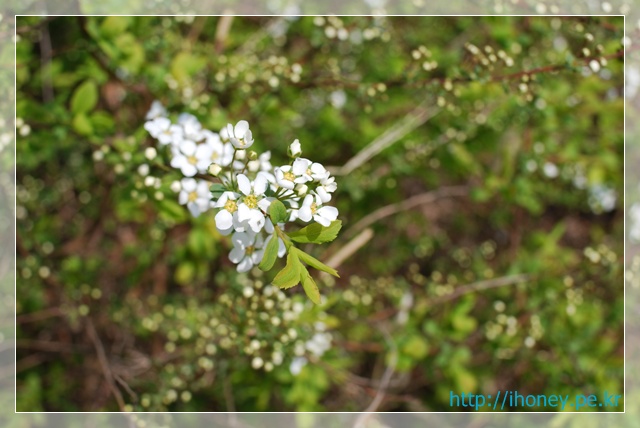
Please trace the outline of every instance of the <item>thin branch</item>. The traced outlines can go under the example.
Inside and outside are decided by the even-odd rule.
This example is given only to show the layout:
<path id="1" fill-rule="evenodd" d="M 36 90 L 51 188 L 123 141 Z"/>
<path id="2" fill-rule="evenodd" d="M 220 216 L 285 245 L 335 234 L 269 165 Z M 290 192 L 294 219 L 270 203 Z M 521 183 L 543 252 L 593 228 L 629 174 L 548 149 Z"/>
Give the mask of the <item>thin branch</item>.
<path id="1" fill-rule="evenodd" d="M 58 307 L 53 307 L 34 312 L 22 314 L 16 317 L 16 324 L 24 324 L 39 321 L 50 318 L 55 317 L 63 316 L 64 312 Z"/>
<path id="2" fill-rule="evenodd" d="M 116 400 L 121 411 L 125 412 L 125 404 L 121 393 L 115 383 L 113 375 L 101 341 L 100 340 L 91 319 L 87 319 L 87 332 L 94 345 L 106 381 L 110 389 Z"/>
<path id="3" fill-rule="evenodd" d="M 234 411 L 236 411 L 231 382 L 230 381 L 228 376 L 225 376 L 223 383 L 223 391 L 227 409 L 227 412 L 229 412 L 229 427 L 234 428 L 238 426 L 238 421 Z"/>
<path id="4" fill-rule="evenodd" d="M 48 23 L 41 26 L 39 34 L 40 38 L 40 47 L 42 82 L 42 91 L 43 101 L 47 103 L 54 101 L 54 95 L 50 64 L 52 56 L 52 46 Z"/>
<path id="5" fill-rule="evenodd" d="M 398 359 L 398 350 L 392 338 L 384 326 L 380 326 L 379 328 L 391 350 L 390 360 L 381 379 L 376 395 L 370 404 L 358 418 L 354 424 L 354 428 L 359 428 L 364 427 L 366 422 L 371 416 L 369 413 L 376 412 L 385 397 L 386 390 L 388 387 L 396 367 Z"/>
<path id="6" fill-rule="evenodd" d="M 229 10 L 223 11 L 223 16 L 220 17 L 216 28 L 215 37 L 215 50 L 216 54 L 221 54 L 224 50 L 226 42 L 233 20 L 234 16 L 227 14 L 232 12 Z"/>
<path id="7" fill-rule="evenodd" d="M 381 208 L 364 217 L 348 230 L 345 236 L 352 236 L 380 220 L 403 211 L 406 211 L 421 205 L 432 203 L 441 198 L 460 197 L 467 195 L 468 191 L 468 186 L 450 186 L 441 188 L 437 190 L 431 191 L 416 195 L 398 203 L 388 205 Z"/>
<path id="8" fill-rule="evenodd" d="M 422 103 L 384 133 L 374 140 L 367 146 L 348 161 L 341 168 L 329 167 L 335 175 L 347 175 L 364 164 L 373 157 L 382 151 L 400 140 L 412 131 L 425 123 L 439 112 L 433 106 L 433 102 L 430 98 Z"/>
<path id="9" fill-rule="evenodd" d="M 484 290 L 522 283 L 530 280 L 534 277 L 529 274 L 517 274 L 519 275 L 514 275 L 485 280 L 457 287 L 453 293 L 430 300 L 430 305 L 437 305 L 449 301 L 454 300 L 464 295 Z"/>
<path id="10" fill-rule="evenodd" d="M 326 261 L 327 265 L 336 269 L 347 259 L 371 240 L 374 234 L 372 229 L 365 229 L 358 235 L 345 245 Z"/>

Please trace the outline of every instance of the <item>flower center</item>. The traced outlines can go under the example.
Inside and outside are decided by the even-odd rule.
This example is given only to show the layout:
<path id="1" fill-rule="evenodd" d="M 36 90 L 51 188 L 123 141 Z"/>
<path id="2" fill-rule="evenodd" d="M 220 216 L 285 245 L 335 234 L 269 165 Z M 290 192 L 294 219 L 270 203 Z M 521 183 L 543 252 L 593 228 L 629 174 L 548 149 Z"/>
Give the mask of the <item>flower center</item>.
<path id="1" fill-rule="evenodd" d="M 211 160 L 214 161 L 215 161 L 220 157 L 219 153 L 215 152 L 213 152 L 211 156 Z"/>
<path id="2" fill-rule="evenodd" d="M 314 203 L 312 203 L 310 207 L 312 214 L 316 214 L 317 210 L 317 205 L 314 201 Z"/>
<path id="3" fill-rule="evenodd" d="M 237 211 L 237 204 L 236 202 L 232 200 L 228 200 L 225 204 L 224 207 L 228 212 L 233 213 L 236 211 Z"/>
<path id="4" fill-rule="evenodd" d="M 292 183 L 295 179 L 295 175 L 291 172 L 289 171 L 284 173 L 283 177 L 285 180 L 292 181 Z"/>
<path id="5" fill-rule="evenodd" d="M 188 194 L 188 200 L 189 202 L 193 202 L 197 200 L 198 196 L 196 191 L 193 191 Z"/>
<path id="6" fill-rule="evenodd" d="M 197 164 L 197 158 L 194 156 L 188 156 L 187 159 L 190 164 L 195 165 Z"/>
<path id="7" fill-rule="evenodd" d="M 253 246 L 248 246 L 245 250 L 245 254 L 248 255 L 250 255 L 254 253 L 255 249 L 255 247 Z"/>
<path id="8" fill-rule="evenodd" d="M 306 172 L 306 174 L 311 176 L 312 174 L 312 172 L 310 168 L 308 168 Z"/>
<path id="9" fill-rule="evenodd" d="M 254 195 L 249 195 L 244 198 L 244 202 L 247 207 L 251 209 L 255 209 L 258 205 L 258 201 L 256 196 Z"/>

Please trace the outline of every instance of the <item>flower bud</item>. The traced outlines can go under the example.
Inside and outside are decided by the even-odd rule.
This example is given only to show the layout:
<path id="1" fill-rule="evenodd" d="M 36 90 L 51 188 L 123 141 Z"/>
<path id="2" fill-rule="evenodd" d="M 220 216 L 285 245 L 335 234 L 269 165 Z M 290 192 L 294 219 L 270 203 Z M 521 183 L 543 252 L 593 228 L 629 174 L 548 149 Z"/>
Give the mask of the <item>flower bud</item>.
<path id="1" fill-rule="evenodd" d="M 177 181 L 173 181 L 170 187 L 171 190 L 176 193 L 180 191 L 181 189 L 181 184 L 180 182 L 176 180 Z"/>
<path id="2" fill-rule="evenodd" d="M 257 152 L 253 151 L 249 151 L 248 154 L 248 159 L 252 161 L 257 159 L 258 157 L 258 156 Z"/>
<path id="3" fill-rule="evenodd" d="M 149 147 L 145 149 L 145 157 L 149 160 L 151 161 L 152 160 L 157 156 L 157 152 L 155 148 L 153 147 Z"/>
<path id="4" fill-rule="evenodd" d="M 302 183 L 299 183 L 295 188 L 295 190 L 299 196 L 301 196 L 306 195 L 309 189 L 308 186 Z"/>
<path id="5" fill-rule="evenodd" d="M 289 156 L 295 158 L 299 157 L 302 153 L 301 149 L 301 145 L 298 139 L 296 139 L 289 147 Z"/>
<path id="6" fill-rule="evenodd" d="M 138 168 L 138 173 L 143 177 L 148 175 L 149 173 L 149 165 L 147 164 L 141 164 Z"/>
<path id="7" fill-rule="evenodd" d="M 236 150 L 235 158 L 238 160 L 244 160 L 246 157 L 246 150 L 240 149 L 242 150 Z"/>
<path id="8" fill-rule="evenodd" d="M 209 174 L 210 174 L 213 176 L 218 176 L 222 169 L 220 165 L 213 163 L 209 166 L 208 170 Z"/>

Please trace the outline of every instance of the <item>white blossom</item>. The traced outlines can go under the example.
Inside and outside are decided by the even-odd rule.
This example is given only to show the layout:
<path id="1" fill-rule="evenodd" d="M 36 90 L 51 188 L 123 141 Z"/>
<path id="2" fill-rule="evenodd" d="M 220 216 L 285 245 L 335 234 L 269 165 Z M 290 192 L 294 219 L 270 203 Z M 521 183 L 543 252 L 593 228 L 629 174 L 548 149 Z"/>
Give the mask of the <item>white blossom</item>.
<path id="1" fill-rule="evenodd" d="M 250 270 L 255 265 L 259 264 L 262 259 L 264 251 L 263 248 L 264 240 L 261 234 L 255 234 L 244 232 L 235 232 L 232 237 L 233 248 L 229 254 L 229 258 L 233 263 L 237 264 L 237 271 L 242 273 Z"/>
<path id="2" fill-rule="evenodd" d="M 252 136 L 252 132 L 250 131 L 248 122 L 244 120 L 240 120 L 234 127 L 230 124 L 227 124 L 226 129 L 220 132 L 233 144 L 233 146 L 239 149 L 247 149 L 252 145 L 254 141 Z"/>
<path id="3" fill-rule="evenodd" d="M 241 227 L 237 214 L 238 208 L 237 202 L 238 194 L 228 191 L 222 194 L 214 205 L 215 208 L 223 208 L 215 215 L 215 221 L 217 229 L 224 235 L 230 233 L 230 231 L 236 227 Z"/>
<path id="4" fill-rule="evenodd" d="M 290 144 L 289 149 L 289 155 L 292 157 L 296 157 L 300 156 L 302 152 L 301 147 L 301 145 L 298 139 L 295 139 L 293 143 Z"/>
<path id="5" fill-rule="evenodd" d="M 194 142 L 190 140 L 183 140 L 180 144 L 172 147 L 173 156 L 171 162 L 171 166 L 181 170 L 182 174 L 188 177 L 193 177 L 197 172 L 205 173 L 211 163 L 211 147 L 207 145 L 198 145 Z"/>
<path id="6" fill-rule="evenodd" d="M 165 117 L 167 116 L 167 112 L 163 105 L 157 100 L 154 100 L 146 116 L 146 120 L 151 120 L 155 119 L 159 117 Z"/>
<path id="7" fill-rule="evenodd" d="M 191 178 L 185 178 L 181 180 L 181 190 L 179 196 L 179 203 L 182 205 L 186 205 L 190 212 L 195 217 L 208 210 L 210 206 L 210 196 L 209 183 L 203 180 L 198 180 Z"/>
<path id="8" fill-rule="evenodd" d="M 322 201 L 318 195 L 307 195 L 298 211 L 298 218 L 304 222 L 308 222 L 312 219 L 327 228 L 331 223 L 337 219 L 338 211 L 335 207 L 327 206 L 322 206 Z"/>
<path id="9" fill-rule="evenodd" d="M 149 132 L 151 136 L 158 140 L 161 145 L 166 145 L 175 143 L 181 141 L 183 136 L 183 132 L 181 127 L 176 125 L 172 125 L 171 121 L 167 118 L 163 117 L 158 117 L 145 123 L 144 128 Z"/>
<path id="10" fill-rule="evenodd" d="M 268 209 L 269 204 L 260 203 L 263 201 L 265 192 L 268 184 L 266 179 L 263 175 L 259 174 L 252 184 L 245 174 L 238 174 L 237 181 L 240 192 L 244 195 L 241 201 L 238 205 L 238 220 L 241 222 L 247 222 L 252 230 L 257 233 L 262 229 L 265 223 L 265 215 L 261 209 L 265 206 L 264 210 Z"/>
<path id="11" fill-rule="evenodd" d="M 275 177 L 278 185 L 286 189 L 293 190 L 296 184 L 305 183 L 312 180 L 310 174 L 308 174 L 308 170 L 311 163 L 309 160 L 301 158 L 297 158 L 291 166 L 287 165 L 279 167 L 275 169 Z"/>

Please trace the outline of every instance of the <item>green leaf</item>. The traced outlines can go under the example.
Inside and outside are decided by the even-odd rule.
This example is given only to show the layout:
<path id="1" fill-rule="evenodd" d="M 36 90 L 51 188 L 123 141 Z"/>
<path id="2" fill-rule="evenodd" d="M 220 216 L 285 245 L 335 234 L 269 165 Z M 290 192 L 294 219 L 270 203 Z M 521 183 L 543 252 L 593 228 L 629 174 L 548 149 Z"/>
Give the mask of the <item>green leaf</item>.
<path id="1" fill-rule="evenodd" d="M 109 37 L 115 36 L 124 32 L 132 21 L 132 17 L 118 16 L 110 16 L 105 19 L 102 23 L 100 27 L 100 31 L 102 35 Z"/>
<path id="2" fill-rule="evenodd" d="M 263 258 L 259 265 L 259 268 L 264 271 L 270 270 L 273 266 L 277 258 L 279 246 L 279 241 L 278 236 L 272 235 L 268 242 L 264 252 Z"/>
<path id="3" fill-rule="evenodd" d="M 291 253 L 295 253 L 297 257 L 310 266 L 316 269 L 330 274 L 334 276 L 339 277 L 338 272 L 334 269 L 326 265 L 310 255 L 294 247 L 290 251 Z"/>
<path id="4" fill-rule="evenodd" d="M 87 80 L 78 87 L 74 92 L 71 99 L 71 111 L 75 114 L 88 112 L 94 108 L 98 100 L 98 94 L 97 85 L 91 80 Z"/>
<path id="5" fill-rule="evenodd" d="M 86 115 L 82 113 L 75 115 L 72 121 L 72 126 L 75 131 L 79 134 L 84 136 L 88 136 L 93 134 L 94 130 L 92 123 Z"/>
<path id="6" fill-rule="evenodd" d="M 317 285 L 307 270 L 303 265 L 300 271 L 300 280 L 306 294 L 312 302 L 316 304 L 320 304 L 320 294 Z"/>
<path id="7" fill-rule="evenodd" d="M 210 190 L 212 194 L 215 198 L 219 198 L 226 189 L 226 188 L 223 184 L 219 183 L 215 183 L 211 185 Z"/>
<path id="8" fill-rule="evenodd" d="M 305 268 L 300 262 L 294 251 L 290 251 L 287 257 L 287 261 L 286 265 L 276 276 L 273 280 L 272 283 L 277 286 L 284 289 L 290 288 L 296 285 L 300 282 L 300 274 L 301 268 Z"/>
<path id="9" fill-rule="evenodd" d="M 293 241 L 300 243 L 310 243 L 319 244 L 333 241 L 337 236 L 342 226 L 342 223 L 339 219 L 331 223 L 327 228 L 318 223 L 314 223 L 299 230 L 288 234 Z"/>
<path id="10" fill-rule="evenodd" d="M 288 220 L 288 216 L 286 208 L 282 202 L 276 199 L 276 200 L 272 201 L 269 208 L 269 214 L 271 221 L 275 224 L 284 222 Z"/>

